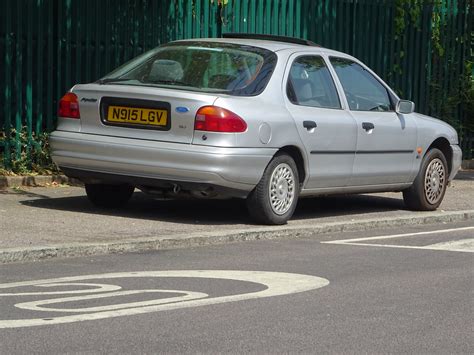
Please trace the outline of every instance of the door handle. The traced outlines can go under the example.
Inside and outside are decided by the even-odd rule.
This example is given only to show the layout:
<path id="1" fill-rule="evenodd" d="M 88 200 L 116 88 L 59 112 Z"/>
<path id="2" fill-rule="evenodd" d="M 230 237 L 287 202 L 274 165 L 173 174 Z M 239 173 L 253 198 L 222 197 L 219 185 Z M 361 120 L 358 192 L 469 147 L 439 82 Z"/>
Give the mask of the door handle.
<path id="1" fill-rule="evenodd" d="M 317 123 L 313 121 L 303 121 L 303 127 L 307 129 L 308 131 L 317 127 Z"/>
<path id="2" fill-rule="evenodd" d="M 367 131 L 372 130 L 375 128 L 374 124 L 370 122 L 363 122 L 362 124 L 362 128 Z"/>

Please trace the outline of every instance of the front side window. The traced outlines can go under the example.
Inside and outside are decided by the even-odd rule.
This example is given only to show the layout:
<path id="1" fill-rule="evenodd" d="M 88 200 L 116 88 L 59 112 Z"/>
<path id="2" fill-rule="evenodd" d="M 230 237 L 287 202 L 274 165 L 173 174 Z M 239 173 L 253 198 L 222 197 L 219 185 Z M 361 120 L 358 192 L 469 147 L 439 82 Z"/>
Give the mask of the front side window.
<path id="1" fill-rule="evenodd" d="M 223 93 L 239 96 L 252 96 L 257 95 L 263 91 L 271 76 L 277 61 L 277 57 L 275 53 L 265 49 L 251 46 L 221 43 L 194 41 L 177 42 L 157 48 L 131 61 L 108 75 L 99 82 L 132 85 L 154 86 L 180 89 L 212 93 Z"/>
<path id="2" fill-rule="evenodd" d="M 336 88 L 329 71 L 322 57 L 316 56 L 303 56 L 298 58 L 294 61 L 290 70 L 287 89 L 288 97 L 293 104 L 305 106 L 324 108 L 341 108 Z"/>
<path id="3" fill-rule="evenodd" d="M 370 73 L 359 64 L 347 59 L 341 58 L 331 58 L 330 60 L 336 72 L 341 83 L 349 105 L 350 110 L 357 111 L 392 111 L 393 109 L 389 95 L 386 88 Z"/>

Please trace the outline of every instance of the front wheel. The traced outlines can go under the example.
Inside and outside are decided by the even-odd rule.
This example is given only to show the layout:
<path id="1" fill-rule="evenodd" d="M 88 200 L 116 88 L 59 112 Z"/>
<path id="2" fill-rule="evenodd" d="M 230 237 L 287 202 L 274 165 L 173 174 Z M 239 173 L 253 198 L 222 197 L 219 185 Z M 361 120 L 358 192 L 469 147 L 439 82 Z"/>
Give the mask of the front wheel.
<path id="1" fill-rule="evenodd" d="M 300 188 L 298 170 L 294 160 L 288 154 L 280 154 L 275 156 L 267 166 L 259 183 L 247 198 L 247 206 L 249 213 L 253 219 L 260 223 L 274 225 L 285 224 L 292 216 L 296 207 Z"/>
<path id="2" fill-rule="evenodd" d="M 134 191 L 134 187 L 130 185 L 126 184 L 119 184 L 115 185 L 111 184 L 85 184 L 85 188 L 87 195 L 88 199 L 95 205 L 99 207 L 112 208 L 116 207 L 120 207 L 127 203 L 131 197 Z"/>
<path id="3" fill-rule="evenodd" d="M 439 207 L 444 197 L 448 180 L 448 175 L 447 162 L 445 156 L 439 149 L 433 148 L 426 153 L 417 176 L 412 186 L 403 192 L 404 201 L 407 207 L 413 210 L 428 211 L 432 211 Z"/>

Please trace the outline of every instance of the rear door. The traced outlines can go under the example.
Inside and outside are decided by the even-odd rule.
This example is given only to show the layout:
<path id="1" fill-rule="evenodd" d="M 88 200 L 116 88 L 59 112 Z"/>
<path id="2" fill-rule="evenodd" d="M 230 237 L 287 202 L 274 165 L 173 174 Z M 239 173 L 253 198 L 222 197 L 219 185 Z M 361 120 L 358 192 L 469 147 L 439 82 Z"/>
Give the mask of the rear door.
<path id="1" fill-rule="evenodd" d="M 305 187 L 307 189 L 312 189 L 332 187 L 342 187 L 347 185 L 351 176 L 355 152 L 357 131 L 355 120 L 342 106 L 334 83 L 325 60 L 322 56 L 297 54 L 291 58 L 287 71 L 285 84 L 287 93 L 286 106 L 294 119 L 302 141 L 305 146 L 309 164 L 309 179 Z"/>
<path id="2" fill-rule="evenodd" d="M 360 64 L 345 58 L 330 57 L 330 61 L 343 88 L 348 104 L 350 113 L 355 119 L 357 126 L 357 143 L 354 167 L 350 184 L 352 186 L 391 184 L 403 183 L 408 182 L 416 155 L 416 147 L 417 131 L 415 122 L 410 115 L 398 115 L 394 109 L 395 104 L 387 89 L 376 77 Z"/>

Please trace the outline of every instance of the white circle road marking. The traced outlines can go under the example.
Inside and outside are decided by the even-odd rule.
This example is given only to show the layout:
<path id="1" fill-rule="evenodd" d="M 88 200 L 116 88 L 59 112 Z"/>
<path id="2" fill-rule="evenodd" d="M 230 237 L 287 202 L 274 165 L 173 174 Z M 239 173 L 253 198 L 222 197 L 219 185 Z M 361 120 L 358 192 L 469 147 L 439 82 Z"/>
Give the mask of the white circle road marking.
<path id="1" fill-rule="evenodd" d="M 0 290 L 31 286 L 50 287 L 51 285 L 62 286 L 72 283 L 89 280 L 105 279 L 161 277 L 166 278 L 202 278 L 231 280 L 258 283 L 268 288 L 257 292 L 207 298 L 206 294 L 195 292 L 167 290 L 143 290 L 123 291 L 83 296 L 76 296 L 59 299 L 55 299 L 18 303 L 17 307 L 51 312 L 63 310 L 40 307 L 41 305 L 65 302 L 69 302 L 102 297 L 113 297 L 125 292 L 141 293 L 146 292 L 168 292 L 185 294 L 182 296 L 148 301 L 98 307 L 85 308 L 86 312 L 93 312 L 84 314 L 44 318 L 0 320 L 0 328 L 14 328 L 45 325 L 60 324 L 141 314 L 169 310 L 202 306 L 284 295 L 292 294 L 322 288 L 330 283 L 327 279 L 316 276 L 288 273 L 257 271 L 211 270 L 173 270 L 169 271 L 152 271 L 111 273 L 77 276 L 0 284 Z M 121 286 L 96 284 L 91 284 L 97 286 L 109 286 L 116 289 Z M 2 293 L 0 297 L 8 296 L 15 294 Z M 74 309 L 74 312 L 80 312 L 85 309 Z M 90 293 L 97 292 L 97 289 L 91 289 Z M 65 291 L 63 293 L 71 293 L 76 291 Z"/>

